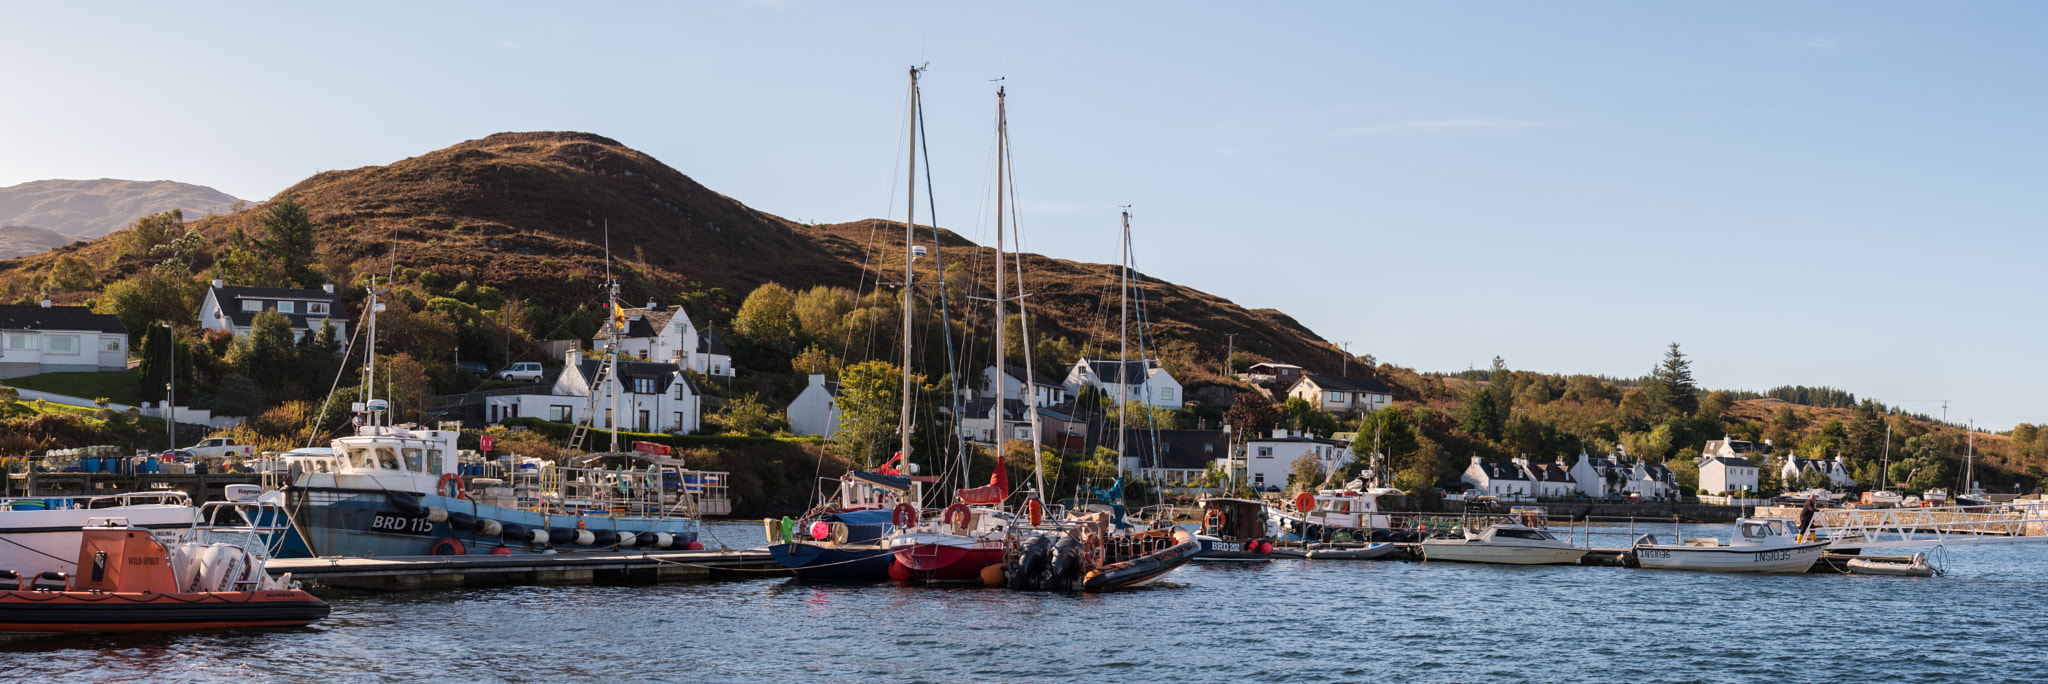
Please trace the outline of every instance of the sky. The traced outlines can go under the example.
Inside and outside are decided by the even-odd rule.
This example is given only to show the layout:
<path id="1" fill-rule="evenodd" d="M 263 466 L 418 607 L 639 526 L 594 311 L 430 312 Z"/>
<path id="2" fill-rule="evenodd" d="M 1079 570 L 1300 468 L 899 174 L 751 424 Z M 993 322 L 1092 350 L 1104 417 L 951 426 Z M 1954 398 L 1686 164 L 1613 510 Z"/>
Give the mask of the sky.
<path id="1" fill-rule="evenodd" d="M 1119 206 L 1130 205 L 1139 270 L 1255 307 L 1277 308 L 1353 352 L 1430 372 L 1485 368 L 1496 355 L 1518 370 L 1641 376 L 1677 341 L 1704 387 L 1761 390 L 1784 384 L 1829 385 L 1925 414 L 1997 428 L 2048 421 L 2048 367 L 2031 363 L 2048 326 L 2040 311 L 2048 211 L 2044 110 L 2048 7 L 2037 3 L 1741 2 L 1717 3 L 1196 3 L 784 2 L 671 3 L 7 3 L 9 36 L 0 46 L 0 186 L 51 178 L 177 179 L 260 201 L 321 170 L 380 165 L 500 131 L 581 130 L 613 137 L 752 207 L 798 221 L 901 217 L 907 68 L 920 64 L 939 224 L 988 243 L 995 87 L 1006 87 L 1024 249 L 1061 258 L 1114 263 Z"/>

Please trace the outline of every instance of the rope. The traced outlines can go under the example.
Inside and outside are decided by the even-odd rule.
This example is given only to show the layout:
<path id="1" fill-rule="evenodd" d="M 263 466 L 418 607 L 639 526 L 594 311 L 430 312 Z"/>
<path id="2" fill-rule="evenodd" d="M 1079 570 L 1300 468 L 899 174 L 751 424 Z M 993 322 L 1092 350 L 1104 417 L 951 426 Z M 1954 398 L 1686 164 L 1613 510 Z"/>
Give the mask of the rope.
<path id="1" fill-rule="evenodd" d="M 0 541 L 5 541 L 16 546 L 66 564 L 76 566 L 76 562 L 58 557 L 22 544 L 4 536 L 0 536 Z"/>

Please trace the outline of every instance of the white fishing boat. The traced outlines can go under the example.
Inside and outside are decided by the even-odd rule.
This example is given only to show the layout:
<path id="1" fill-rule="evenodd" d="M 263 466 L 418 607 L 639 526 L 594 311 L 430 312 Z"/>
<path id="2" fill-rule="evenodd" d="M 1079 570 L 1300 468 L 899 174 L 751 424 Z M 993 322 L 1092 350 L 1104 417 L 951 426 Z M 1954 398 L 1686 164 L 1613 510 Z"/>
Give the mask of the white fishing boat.
<path id="1" fill-rule="evenodd" d="M 1423 541 L 1420 547 L 1426 561 L 1440 561 L 1528 565 L 1574 563 L 1590 550 L 1558 539 L 1544 530 L 1515 523 L 1504 522 L 1495 524 L 1477 533 L 1467 531 L 1462 539 L 1431 539 Z"/>
<path id="2" fill-rule="evenodd" d="M 92 497 L 29 497 L 0 499 L 0 569 L 39 575 L 44 572 L 78 572 L 74 561 L 79 547 L 83 529 L 91 518 L 121 517 L 133 527 L 147 529 L 161 544 L 174 545 L 188 540 L 197 510 L 182 491 L 160 491 Z"/>
<path id="3" fill-rule="evenodd" d="M 1824 540 L 1803 541 L 1791 533 L 1792 522 L 1784 519 L 1744 518 L 1737 521 L 1733 539 L 1725 543 L 1714 537 L 1684 539 L 1679 545 L 1658 544 L 1655 535 L 1641 536 L 1634 545 L 1634 554 L 1642 568 L 1737 572 L 1778 573 L 1804 573 L 1821 558 L 1830 541 Z"/>
<path id="4" fill-rule="evenodd" d="M 1390 516 L 1381 511 L 1377 499 L 1382 496 L 1401 496 L 1403 491 L 1389 488 L 1349 488 L 1298 493 L 1290 506 L 1269 506 L 1267 510 L 1270 532 L 1276 540 L 1287 541 L 1333 543 L 1363 542 L 1370 541 L 1374 530 L 1389 531 L 1392 525 Z"/>

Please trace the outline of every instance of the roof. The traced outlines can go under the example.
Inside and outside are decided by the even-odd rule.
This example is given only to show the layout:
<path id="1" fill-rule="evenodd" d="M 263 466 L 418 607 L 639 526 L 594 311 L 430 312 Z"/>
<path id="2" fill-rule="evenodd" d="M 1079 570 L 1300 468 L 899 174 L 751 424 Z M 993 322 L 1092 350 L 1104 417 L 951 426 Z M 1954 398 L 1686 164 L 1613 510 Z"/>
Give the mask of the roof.
<path id="1" fill-rule="evenodd" d="M 1714 456 L 1708 458 L 1700 464 L 1703 466 L 1714 463 L 1719 463 L 1727 467 L 1747 467 L 1752 468 L 1759 467 L 1754 463 L 1744 458 L 1736 457 Z"/>
<path id="2" fill-rule="evenodd" d="M 707 330 L 699 333 L 698 340 L 697 353 L 706 353 L 716 355 L 730 356 L 730 351 L 718 336 Z"/>
<path id="3" fill-rule="evenodd" d="M 620 360 L 618 364 L 618 374 L 620 378 L 629 379 L 650 378 L 655 380 L 655 394 L 664 394 L 670 391 L 673 382 L 681 382 L 694 394 L 700 393 L 687 376 L 680 373 L 680 368 L 677 364 Z M 596 376 L 603 359 L 580 359 L 579 367 L 580 377 L 584 379 L 585 389 L 589 389 L 588 384 L 589 379 Z"/>
<path id="4" fill-rule="evenodd" d="M 1053 387 L 1064 387 L 1063 383 L 1033 369 L 1029 374 L 1033 383 L 1039 385 Z M 1007 375 L 1012 378 L 1021 382 L 1027 380 L 1025 368 L 1019 366 L 1006 364 L 1004 368 Z M 984 374 L 988 371 L 985 367 Z"/>
<path id="5" fill-rule="evenodd" d="M 15 330 L 88 331 L 127 334 L 128 330 L 115 314 L 93 314 L 89 308 L 81 306 L 53 306 L 46 308 L 39 305 L 0 305 L 0 329 Z"/>
<path id="6" fill-rule="evenodd" d="M 1476 464 L 1486 476 L 1490 480 L 1517 481 L 1525 481 L 1529 480 L 1518 465 L 1511 462 L 1489 461 L 1481 461 Z"/>
<path id="7" fill-rule="evenodd" d="M 1672 481 L 1673 477 L 1672 471 L 1668 467 L 1661 465 L 1644 462 L 1639 464 L 1641 465 L 1650 479 L 1667 482 Z"/>
<path id="8" fill-rule="evenodd" d="M 1188 470 L 1207 470 L 1215 460 L 1229 455 L 1230 441 L 1228 433 L 1220 430 L 1182 430 L 1176 429 L 1134 430 L 1127 434 L 1126 455 L 1138 458 L 1140 467 Z M 1154 451 L 1151 447 L 1155 431 L 1159 447 L 1157 451 L 1158 465 L 1153 464 Z M 1114 444 L 1114 432 L 1108 434 L 1112 441 L 1105 446 Z"/>
<path id="9" fill-rule="evenodd" d="M 324 302 L 330 304 L 329 314 L 310 314 L 303 312 L 280 313 L 287 317 L 292 328 L 313 330 L 321 320 L 344 322 L 351 320 L 340 314 L 340 304 L 337 295 L 321 290 L 282 288 L 227 286 L 214 287 L 208 286 L 219 307 L 218 311 L 237 328 L 252 327 L 254 318 L 261 312 L 242 311 L 240 304 L 231 304 L 241 300 Z"/>
<path id="10" fill-rule="evenodd" d="M 1531 464 L 1530 469 L 1536 475 L 1538 480 L 1546 482 L 1569 483 L 1577 482 L 1566 466 L 1556 463 L 1547 463 L 1543 464 Z"/>
<path id="11" fill-rule="evenodd" d="M 1136 360 L 1121 362 L 1110 359 L 1083 358 L 1078 362 L 1087 364 L 1096 377 L 1103 383 L 1126 384 L 1141 384 L 1148 375 L 1149 360 Z M 1125 381 L 1126 373 L 1133 379 Z"/>
<path id="12" fill-rule="evenodd" d="M 1325 391 L 1340 391 L 1392 395 L 1393 389 L 1377 379 L 1343 377 L 1322 375 L 1306 374 L 1299 382 L 1312 382 Z"/>
<path id="13" fill-rule="evenodd" d="M 1290 369 L 1299 370 L 1303 367 L 1291 364 L 1267 362 L 1252 364 L 1250 368 L 1268 367 L 1278 369 Z"/>
<path id="14" fill-rule="evenodd" d="M 1760 453 L 1769 453 L 1772 449 L 1771 445 L 1743 440 L 1726 439 L 1722 440 L 1708 440 L 1703 447 L 1703 453 L 1710 454 L 1717 452 L 1725 445 L 1729 451 L 1739 454 L 1755 452 Z"/>

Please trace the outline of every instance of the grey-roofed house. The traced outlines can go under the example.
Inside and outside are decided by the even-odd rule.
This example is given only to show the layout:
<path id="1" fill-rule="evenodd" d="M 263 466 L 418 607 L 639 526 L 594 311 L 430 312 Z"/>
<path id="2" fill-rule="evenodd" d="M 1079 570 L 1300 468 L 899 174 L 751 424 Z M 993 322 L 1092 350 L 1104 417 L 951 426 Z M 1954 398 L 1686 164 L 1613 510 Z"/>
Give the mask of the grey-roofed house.
<path id="1" fill-rule="evenodd" d="M 214 279 L 210 284 L 198 313 L 198 324 L 202 329 L 230 331 L 239 337 L 248 334 L 256 316 L 265 311 L 276 311 L 288 318 L 294 341 L 319 330 L 323 323 L 333 323 L 337 340 L 349 340 L 348 326 L 350 319 L 342 314 L 339 299 L 331 283 L 318 290 L 286 288 L 225 286 L 222 280 Z"/>
<path id="2" fill-rule="evenodd" d="M 616 375 L 593 388 L 593 381 L 604 361 L 582 357 L 578 351 L 565 353 L 564 369 L 547 395 L 523 394 L 485 397 L 487 420 L 494 424 L 513 417 L 537 417 L 556 422 L 575 423 L 584 421 L 592 393 L 598 395 L 593 414 L 587 416 L 597 429 L 610 429 L 615 425 L 632 432 L 688 434 L 700 428 L 702 394 L 678 364 L 621 360 Z M 615 402 L 619 415 L 614 414 Z"/>
<path id="3" fill-rule="evenodd" d="M 1623 490 L 1631 468 L 1614 456 L 1592 457 L 1582 450 L 1577 462 L 1572 465 L 1571 472 L 1574 482 L 1579 491 L 1589 497 L 1597 498 Z"/>
<path id="4" fill-rule="evenodd" d="M 1003 395 L 1007 399 L 1021 399 L 1025 390 L 1025 385 L 1029 384 L 1033 403 L 1038 406 L 1055 406 L 1065 403 L 1067 399 L 1067 388 L 1062 382 L 1035 370 L 1027 373 L 1022 366 L 1006 364 Z M 994 392 L 996 380 L 996 366 L 992 364 L 984 368 L 983 381 L 990 392 Z"/>
<path id="5" fill-rule="evenodd" d="M 833 437 L 839 425 L 840 413 L 837 404 L 842 385 L 836 381 L 828 381 L 825 374 L 809 374 L 809 384 L 788 407 L 786 413 L 793 434 L 826 437 Z"/>
<path id="6" fill-rule="evenodd" d="M 1307 374 L 1302 376 L 1286 391 L 1287 397 L 1304 399 L 1318 410 L 1329 413 L 1371 413 L 1392 404 L 1394 391 L 1387 384 L 1376 379 Z"/>
<path id="7" fill-rule="evenodd" d="M 1540 499 L 1562 499 L 1578 495 L 1578 488 L 1569 468 L 1561 463 L 1532 463 L 1526 458 L 1517 458 L 1514 462 L 1522 467 L 1534 486 L 1534 495 Z"/>
<path id="8" fill-rule="evenodd" d="M 1113 359 L 1081 358 L 1071 367 L 1063 384 L 1073 393 L 1078 395 L 1083 388 L 1093 387 L 1116 401 L 1127 399 L 1162 408 L 1179 408 L 1183 405 L 1182 386 L 1153 359 L 1122 361 Z"/>
<path id="9" fill-rule="evenodd" d="M 1130 430 L 1124 459 L 1139 476 L 1156 483 L 1175 486 L 1197 486 L 1212 467 L 1227 464 L 1230 445 L 1229 433 L 1221 430 L 1162 429 L 1160 430 Z"/>
<path id="10" fill-rule="evenodd" d="M 0 378 L 14 378 L 53 372 L 108 372 L 125 370 L 127 356 L 128 330 L 115 315 L 96 314 L 84 306 L 55 306 L 46 298 L 38 305 L 0 305 Z"/>
<path id="11" fill-rule="evenodd" d="M 619 342 L 621 355 L 639 360 L 672 363 L 712 377 L 729 378 L 734 375 L 729 350 L 715 334 L 698 328 L 682 308 L 651 301 L 641 308 L 621 308 L 618 316 L 624 319 Z M 608 341 L 610 331 L 601 329 L 592 341 L 591 348 L 600 350 Z"/>
<path id="12" fill-rule="evenodd" d="M 1795 457 L 1785 458 L 1780 466 L 1781 481 L 1789 488 L 1793 488 L 1806 471 L 1817 471 L 1823 473 L 1829 480 L 1830 488 L 1838 489 L 1852 487 L 1857 485 L 1841 456 L 1837 455 L 1834 459 L 1810 459 Z"/>
<path id="13" fill-rule="evenodd" d="M 1745 458 L 1715 454 L 1704 458 L 1699 465 L 1699 482 L 1701 494 L 1756 492 L 1759 488 L 1758 477 L 1761 470 L 1759 465 Z"/>
<path id="14" fill-rule="evenodd" d="M 1486 461 L 1474 455 L 1460 479 L 1473 487 L 1468 493 L 1491 495 L 1502 500 L 1534 500 L 1536 489 L 1535 483 L 1521 465 L 1512 461 Z"/>

